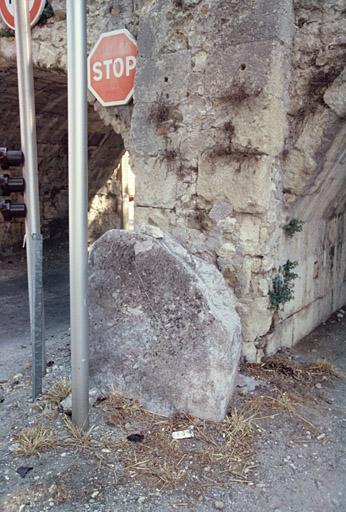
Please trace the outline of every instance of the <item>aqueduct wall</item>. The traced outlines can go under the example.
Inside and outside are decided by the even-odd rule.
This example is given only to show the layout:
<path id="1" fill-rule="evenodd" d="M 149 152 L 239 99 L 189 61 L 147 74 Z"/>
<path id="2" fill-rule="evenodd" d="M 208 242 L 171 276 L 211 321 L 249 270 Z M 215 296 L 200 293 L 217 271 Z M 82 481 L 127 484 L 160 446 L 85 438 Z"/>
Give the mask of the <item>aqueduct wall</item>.
<path id="1" fill-rule="evenodd" d="M 104 109 L 90 95 L 91 184 L 104 185 L 122 151 L 123 140 L 137 178 L 136 222 L 153 224 L 172 234 L 194 254 L 214 263 L 234 290 L 242 325 L 244 354 L 248 360 L 253 361 L 284 346 L 291 346 L 346 302 L 346 176 L 345 135 L 346 99 L 344 66 L 346 49 L 345 7 L 343 0 L 145 0 L 88 1 L 88 43 L 90 49 L 102 32 L 125 27 L 137 37 L 139 53 L 134 102 L 128 107 Z M 55 16 L 33 30 L 33 48 L 38 83 L 43 80 L 43 93 L 37 92 L 39 130 L 45 125 L 40 143 L 41 172 L 48 170 L 47 197 L 42 206 L 51 212 L 48 221 L 60 218 L 60 207 L 66 214 L 66 181 L 62 177 L 53 193 L 53 179 L 66 175 L 66 119 L 63 108 L 55 109 L 54 104 L 66 105 L 66 25 L 63 1 L 51 0 Z M 4 116 L 9 101 L 16 109 L 16 98 L 9 93 L 9 84 L 14 87 L 15 45 L 12 37 L 0 37 L 1 107 Z M 284 303 L 285 283 L 276 288 L 278 272 L 289 261 L 295 261 L 294 298 Z M 17 241 L 19 227 L 11 224 L 6 240 Z M 279 307 L 272 307 L 271 294 L 275 282 Z M 52 133 L 58 125 L 59 140 L 54 154 Z M 293 220 L 290 226 L 304 228 L 288 236 L 286 227 Z M 52 211 L 52 197 L 55 193 L 57 207 Z M 108 227 L 117 220 L 108 217 Z M 18 127 L 10 123 L 18 137 Z"/>

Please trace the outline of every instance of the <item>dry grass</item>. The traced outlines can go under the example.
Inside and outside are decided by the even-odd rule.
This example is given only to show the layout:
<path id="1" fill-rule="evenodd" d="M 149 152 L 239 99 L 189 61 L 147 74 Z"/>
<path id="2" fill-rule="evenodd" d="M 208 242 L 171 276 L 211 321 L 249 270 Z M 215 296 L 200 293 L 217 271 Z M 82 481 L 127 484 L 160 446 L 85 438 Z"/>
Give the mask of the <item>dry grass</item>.
<path id="1" fill-rule="evenodd" d="M 61 401 L 63 401 L 71 392 L 71 385 L 69 381 L 65 380 L 60 380 L 53 384 L 46 394 L 46 399 L 53 405 L 59 405 Z"/>
<path id="2" fill-rule="evenodd" d="M 84 431 L 80 429 L 72 423 L 72 421 L 65 415 L 63 420 L 66 428 L 69 434 L 71 439 L 75 442 L 76 445 L 83 447 L 90 447 L 92 442 L 91 429 L 88 431 Z"/>
<path id="3" fill-rule="evenodd" d="M 143 433 L 145 442 L 134 443 L 125 439 L 121 442 L 116 443 L 115 449 L 119 450 L 119 459 L 123 465 L 126 473 L 132 478 L 142 475 L 152 478 L 166 486 L 173 485 L 184 478 L 186 471 L 184 464 L 185 459 L 182 444 L 173 440 L 170 434 L 175 430 L 183 430 L 192 425 L 193 419 L 185 416 L 169 419 L 149 413 L 142 408 L 137 401 L 125 398 L 113 391 L 105 405 L 109 418 L 109 422 L 120 429 L 125 435 L 132 433 Z"/>
<path id="4" fill-rule="evenodd" d="M 15 438 L 20 445 L 17 455 L 28 456 L 59 446 L 69 447 L 82 452 L 87 457 L 92 457 L 112 471 L 118 471 L 115 476 L 142 480 L 145 484 L 171 488 L 187 485 L 191 493 L 203 493 L 205 488 L 219 486 L 229 481 L 251 484 L 251 472 L 254 467 L 253 459 L 257 436 L 260 422 L 281 415 L 294 418 L 311 431 L 318 433 L 317 427 L 306 416 L 307 395 L 302 390 L 311 390 L 314 383 L 343 376 L 333 365 L 325 361 L 302 364 L 278 354 L 258 365 L 244 365 L 242 371 L 270 382 L 274 386 L 267 394 L 256 394 L 242 400 L 237 409 L 233 409 L 222 423 L 203 421 L 184 414 L 169 418 L 149 413 L 135 400 L 125 398 L 113 390 L 106 400 L 98 403 L 98 414 L 104 414 L 108 424 L 113 427 L 107 435 L 90 431 L 84 432 L 75 427 L 68 417 L 63 418 L 67 435 L 59 440 L 50 430 L 40 426 L 23 429 Z M 53 409 L 70 391 L 69 383 L 61 380 L 49 390 L 47 397 Z M 172 440 L 172 431 L 192 429 L 195 437 L 188 439 Z M 132 442 L 126 438 L 130 434 L 140 434 L 144 436 L 142 442 Z M 56 488 L 57 496 L 64 500 L 64 489 Z"/>
<path id="5" fill-rule="evenodd" d="M 61 505 L 71 500 L 71 499 L 75 493 L 73 488 L 69 489 L 65 483 L 61 481 L 58 481 L 47 487 L 46 483 L 28 482 L 28 485 L 17 487 L 13 486 L 12 492 L 7 494 L 5 503 L 1 502 L 4 508 L 0 508 L 1 512 L 25 512 L 30 509 L 33 510 L 33 509 L 41 511 L 47 509 L 48 502 L 53 500 L 56 505 Z M 65 509 L 59 507 L 60 511 Z M 30 504 L 28 508 L 28 503 Z"/>
<path id="6" fill-rule="evenodd" d="M 177 415 L 172 418 L 167 418 L 147 412 L 136 400 L 125 398 L 113 390 L 107 399 L 99 404 L 107 418 L 107 423 L 113 427 L 113 437 L 98 439 L 90 432 L 80 432 L 66 417 L 65 422 L 69 437 L 66 443 L 92 455 L 100 462 L 108 465 L 115 460 L 123 469 L 124 477 L 135 479 L 144 479 L 147 483 L 175 489 L 178 485 L 188 485 L 192 492 L 203 492 L 203 488 L 211 486 L 221 486 L 227 481 L 251 484 L 251 471 L 254 467 L 253 460 L 257 434 L 260 427 L 257 422 L 278 415 L 286 415 L 294 418 L 314 432 L 318 432 L 316 426 L 300 411 L 304 404 L 304 398 L 298 393 L 274 390 L 272 394 L 262 395 L 256 394 L 241 404 L 239 409 L 233 409 L 223 422 L 218 423 L 205 421 L 185 415 Z M 332 368 L 315 363 L 306 369 L 312 380 L 318 374 L 332 373 Z M 192 429 L 194 433 L 193 438 L 176 441 L 172 439 L 172 431 Z M 144 436 L 143 442 L 132 442 L 127 439 L 128 434 L 140 434 Z M 280 361 L 280 369 L 292 376 L 288 362 Z M 264 367 L 260 370 L 272 376 L 275 370 L 271 362 L 270 369 Z M 300 368 L 295 367 L 293 374 L 301 380 Z M 107 448 L 107 456 L 101 451 Z"/>
<path id="7" fill-rule="evenodd" d="M 345 378 L 344 374 L 328 361 L 324 360 L 319 360 L 309 363 L 303 363 L 296 361 L 285 354 L 279 354 L 266 358 L 261 364 L 244 364 L 240 367 L 242 372 L 270 383 L 272 391 L 264 395 L 255 394 L 246 401 L 246 405 L 257 420 L 271 418 L 283 414 L 297 420 L 307 429 L 318 436 L 319 430 L 310 417 L 316 413 L 319 400 L 313 392 L 315 384 Z"/>
<path id="8" fill-rule="evenodd" d="M 65 502 L 70 498 L 71 494 L 70 490 L 67 487 L 63 482 L 56 482 L 50 486 L 48 490 L 49 494 L 49 498 L 53 500 L 58 504 L 64 503 Z"/>
<path id="9" fill-rule="evenodd" d="M 309 378 L 312 380 L 316 379 L 321 380 L 331 380 L 336 378 L 341 379 L 345 379 L 344 373 L 333 365 L 333 364 L 326 360 L 319 360 L 315 362 L 306 365 L 305 370 L 308 374 Z"/>
<path id="10" fill-rule="evenodd" d="M 247 477 L 248 472 L 251 467 L 250 460 L 253 455 L 253 447 L 255 434 L 256 434 L 254 426 L 255 416 L 249 415 L 250 409 L 247 414 L 243 412 L 241 413 L 234 409 L 226 418 L 224 422 L 224 443 L 218 447 L 222 450 L 214 449 L 212 457 L 215 461 L 219 461 L 224 465 L 227 472 L 238 478 L 237 482 L 250 483 Z"/>
<path id="11" fill-rule="evenodd" d="M 94 457 L 99 463 L 104 465 L 113 470 L 113 466 L 109 464 L 108 459 L 101 453 L 102 449 L 106 448 L 109 450 L 113 450 L 119 446 L 119 443 L 113 443 L 106 439 L 98 439 L 92 435 L 92 428 L 85 432 L 74 425 L 70 419 L 66 416 L 64 416 L 64 423 L 68 436 L 62 440 L 62 445 L 66 447 L 71 447 L 82 452 L 88 456 Z"/>
<path id="12" fill-rule="evenodd" d="M 273 389 L 272 393 L 265 395 L 260 395 L 256 394 L 247 401 L 248 406 L 258 418 L 262 415 L 284 414 L 297 419 L 306 427 L 316 434 L 319 432 L 315 424 L 306 416 L 310 416 L 312 411 L 310 407 L 313 402 L 317 405 L 318 401 L 312 392 L 316 383 L 332 381 L 338 378 L 345 378 L 342 372 L 329 362 L 325 360 L 319 360 L 309 363 L 302 363 L 298 362 L 284 354 L 277 354 L 268 358 L 259 364 L 243 364 L 241 370 L 245 373 L 270 383 Z"/>
<path id="13" fill-rule="evenodd" d="M 16 452 L 17 456 L 28 457 L 56 447 L 59 443 L 58 439 L 50 429 L 48 429 L 41 425 L 36 425 L 36 426 L 24 428 L 18 433 L 14 436 L 17 443 L 20 445 Z"/>
<path id="14" fill-rule="evenodd" d="M 103 405 L 111 423 L 126 435 L 137 432 L 144 435 L 143 442 L 135 443 L 125 440 L 116 443 L 114 448 L 117 452 L 118 461 L 122 463 L 125 472 L 132 478 L 144 477 L 164 487 L 176 487 L 176 485 L 188 482 L 191 489 L 202 489 L 209 486 L 222 485 L 226 474 L 232 474 L 235 479 L 244 483 L 249 483 L 247 476 L 249 465 L 249 460 L 253 454 L 251 447 L 254 441 L 255 431 L 252 426 L 252 418 L 245 414 L 234 411 L 228 416 L 224 422 L 218 423 L 204 421 L 185 415 L 178 415 L 172 418 L 165 418 L 145 411 L 136 401 L 124 398 L 114 391 Z M 194 437 L 189 439 L 176 441 L 172 439 L 172 431 L 190 429 L 194 430 Z"/>
<path id="15" fill-rule="evenodd" d="M 320 360 L 310 363 L 301 363 L 287 357 L 287 355 L 277 354 L 267 358 L 261 364 L 251 364 L 245 363 L 241 365 L 241 371 L 246 374 L 270 382 L 277 390 L 290 392 L 294 391 L 304 396 L 317 383 L 323 381 L 330 381 L 336 378 L 345 378 L 342 372 L 329 362 L 325 360 Z"/>
<path id="16" fill-rule="evenodd" d="M 284 414 L 297 419 L 306 427 L 307 427 L 315 433 L 318 434 L 319 430 L 301 411 L 306 404 L 305 403 L 304 398 L 297 394 L 285 392 L 280 392 L 273 396 L 269 395 L 255 395 L 247 401 L 247 407 L 254 412 L 253 413 L 257 420 L 266 419 L 270 416 Z"/>

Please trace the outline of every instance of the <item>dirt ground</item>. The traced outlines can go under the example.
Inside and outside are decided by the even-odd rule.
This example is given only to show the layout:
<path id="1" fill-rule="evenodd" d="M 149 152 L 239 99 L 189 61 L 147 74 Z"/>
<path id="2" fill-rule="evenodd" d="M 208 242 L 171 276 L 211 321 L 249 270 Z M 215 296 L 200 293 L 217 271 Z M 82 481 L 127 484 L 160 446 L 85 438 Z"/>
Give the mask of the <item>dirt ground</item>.
<path id="1" fill-rule="evenodd" d="M 143 512 L 236 510 L 240 512 L 266 511 L 287 512 L 334 512 L 346 510 L 346 459 L 345 455 L 346 413 L 346 385 L 344 380 L 307 364 L 325 359 L 346 374 L 346 313 L 336 314 L 289 351 L 263 366 L 242 366 L 242 374 L 229 418 L 222 424 L 208 424 L 186 416 L 169 420 L 147 414 L 131 401 L 124 401 L 115 395 L 110 397 L 101 390 L 94 390 L 90 418 L 93 430 L 87 437 L 72 429 L 61 405 L 52 398 L 52 386 L 69 378 L 69 353 L 67 265 L 63 261 L 45 275 L 48 373 L 44 379 L 44 391 L 49 393 L 33 404 L 30 398 L 30 349 L 24 261 L 20 265 L 2 261 L 1 290 L 0 393 L 0 512 L 37 511 Z M 180 441 L 172 441 L 171 431 L 192 426 L 196 437 Z M 27 457 L 33 442 L 37 443 L 38 453 Z M 140 433 L 137 442 L 128 440 L 127 435 Z M 32 431 L 22 430 L 32 426 Z"/>

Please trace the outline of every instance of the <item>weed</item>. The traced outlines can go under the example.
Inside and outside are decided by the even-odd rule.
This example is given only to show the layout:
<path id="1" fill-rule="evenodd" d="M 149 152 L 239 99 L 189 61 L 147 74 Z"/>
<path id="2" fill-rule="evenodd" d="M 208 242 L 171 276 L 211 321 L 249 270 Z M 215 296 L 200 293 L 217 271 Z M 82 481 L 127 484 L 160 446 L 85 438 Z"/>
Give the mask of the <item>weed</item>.
<path id="1" fill-rule="evenodd" d="M 182 122 L 183 121 L 183 117 L 181 113 L 177 107 L 170 103 L 166 102 L 162 95 L 153 103 L 149 113 L 148 120 L 151 122 L 161 135 L 167 135 L 169 132 L 176 131 Z"/>
<path id="2" fill-rule="evenodd" d="M 23 457 L 28 457 L 55 447 L 58 445 L 58 440 L 51 430 L 47 429 L 41 425 L 36 425 L 36 426 L 24 428 L 18 433 L 14 436 L 16 441 L 21 446 L 16 450 L 16 454 Z"/>
<path id="3" fill-rule="evenodd" d="M 224 123 L 224 131 L 229 134 L 230 139 L 231 138 L 235 131 L 235 128 L 232 122 L 230 121 L 228 121 Z"/>
<path id="4" fill-rule="evenodd" d="M 317 101 L 322 101 L 323 95 L 326 90 L 334 81 L 341 71 L 341 69 L 332 67 L 328 70 L 324 70 L 322 69 L 312 76 L 310 80 L 308 85 L 307 96 L 310 102 L 312 100 Z"/>
<path id="5" fill-rule="evenodd" d="M 72 423 L 72 422 L 65 414 L 64 419 L 64 423 L 71 437 L 79 446 L 84 447 L 90 447 L 91 445 L 91 430 L 90 430 L 86 432 L 80 429 Z"/>
<path id="6" fill-rule="evenodd" d="M 170 120 L 170 110 L 171 110 L 170 106 L 164 103 L 160 100 L 158 102 L 154 103 L 151 109 L 150 114 L 150 119 L 156 123 L 156 125 L 160 125 Z"/>
<path id="7" fill-rule="evenodd" d="M 334 378 L 345 379 L 345 375 L 331 363 L 325 360 L 319 360 L 315 362 L 306 365 L 305 370 L 309 375 L 311 379 L 324 380 L 330 380 Z"/>
<path id="8" fill-rule="evenodd" d="M 178 150 L 172 149 L 170 150 L 166 149 L 163 155 L 165 160 L 166 159 L 168 161 L 172 161 L 176 160 L 177 157 L 181 157 L 180 156 L 177 151 Z"/>
<path id="9" fill-rule="evenodd" d="M 283 229 L 285 233 L 288 237 L 292 238 L 294 234 L 298 232 L 302 232 L 303 228 L 304 222 L 298 219 L 292 219 L 289 223 L 283 226 Z"/>
<path id="10" fill-rule="evenodd" d="M 344 374 L 328 361 L 324 360 L 319 360 L 309 363 L 301 363 L 283 356 L 280 354 L 276 354 L 265 359 L 260 364 L 250 363 L 242 363 L 241 367 L 241 371 L 256 378 L 271 382 L 269 383 L 281 392 L 286 392 L 294 390 L 301 396 L 305 396 L 307 391 L 312 388 L 318 382 L 325 381 L 329 381 L 336 378 L 344 378 Z"/>
<path id="11" fill-rule="evenodd" d="M 293 261 L 288 260 L 285 264 L 279 268 L 277 272 L 274 276 L 272 280 L 272 288 L 269 293 L 271 304 L 272 309 L 278 309 L 280 305 L 286 303 L 294 298 L 294 281 L 298 276 L 297 274 L 291 271 L 298 265 L 298 261 Z"/>
<path id="12" fill-rule="evenodd" d="M 254 411 L 254 414 L 259 412 L 263 415 L 266 411 L 270 414 L 274 413 L 279 414 L 283 413 L 296 418 L 302 423 L 307 426 L 317 434 L 318 430 L 316 426 L 299 412 L 299 408 L 302 404 L 302 397 L 290 392 L 278 392 L 275 396 L 267 395 L 256 395 L 248 401 L 248 407 Z"/>
<path id="13" fill-rule="evenodd" d="M 49 493 L 50 499 L 51 499 L 60 504 L 66 502 L 70 497 L 70 492 L 69 490 L 64 483 L 60 482 L 56 482 L 49 487 Z"/>
<path id="14" fill-rule="evenodd" d="M 255 432 L 252 428 L 251 419 L 245 411 L 239 412 L 235 410 L 231 411 L 224 421 L 220 423 L 204 421 L 182 414 L 177 415 L 172 418 L 165 418 L 145 411 L 136 401 L 125 398 L 113 391 L 104 406 L 108 412 L 110 423 L 127 433 L 128 431 L 144 433 L 144 440 L 140 443 L 130 443 L 126 440 L 113 443 L 120 461 L 131 478 L 144 476 L 155 481 L 165 487 L 175 487 L 179 483 L 190 481 L 191 485 L 196 485 L 197 481 L 193 475 L 199 475 L 199 487 L 208 486 L 208 474 L 205 470 L 212 464 L 218 462 L 221 467 L 220 475 L 231 474 L 243 483 L 249 483 L 243 471 L 248 466 L 248 462 L 251 452 L 250 448 Z M 173 440 L 171 436 L 172 432 L 178 430 L 185 430 L 189 428 L 194 431 L 194 440 L 178 441 Z"/>
<path id="15" fill-rule="evenodd" d="M 71 392 L 71 383 L 66 380 L 61 380 L 53 384 L 46 394 L 46 397 L 49 402 L 54 405 L 59 405 L 61 401 L 63 401 Z"/>
<path id="16" fill-rule="evenodd" d="M 233 102 L 237 103 L 241 103 L 242 102 L 250 97 L 250 94 L 243 83 L 239 83 L 241 84 L 234 84 L 229 92 L 228 98 Z"/>
<path id="17" fill-rule="evenodd" d="M 1 37 L 6 38 L 10 38 L 15 37 L 15 32 L 11 29 L 6 27 L 1 29 L 0 30 L 0 39 Z"/>
<path id="18" fill-rule="evenodd" d="M 215 449 L 212 456 L 213 459 L 224 463 L 228 472 L 242 477 L 245 484 L 245 475 L 243 471 L 244 465 L 246 468 L 246 463 L 252 454 L 251 448 L 253 444 L 255 432 L 253 421 L 254 417 L 247 411 L 240 412 L 235 408 L 226 418 L 223 424 L 223 432 L 225 440 L 221 451 Z"/>
<path id="19" fill-rule="evenodd" d="M 38 22 L 40 26 L 41 25 L 45 25 L 47 23 L 48 19 L 54 16 L 54 11 L 50 3 L 47 1 L 40 18 Z"/>

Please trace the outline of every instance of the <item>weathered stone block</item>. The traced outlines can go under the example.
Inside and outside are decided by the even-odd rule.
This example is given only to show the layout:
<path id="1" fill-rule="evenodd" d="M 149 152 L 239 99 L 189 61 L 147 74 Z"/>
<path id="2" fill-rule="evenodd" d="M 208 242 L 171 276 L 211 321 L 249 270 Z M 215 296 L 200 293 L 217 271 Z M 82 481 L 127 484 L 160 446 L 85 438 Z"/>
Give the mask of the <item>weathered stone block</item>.
<path id="1" fill-rule="evenodd" d="M 256 340 L 256 338 L 263 336 L 269 331 L 272 321 L 273 311 L 269 309 L 269 302 L 268 297 L 260 297 L 253 299 L 244 299 L 238 302 L 237 310 L 240 316 L 244 341 L 248 342 L 252 342 Z"/>
<path id="2" fill-rule="evenodd" d="M 239 318 L 234 308 L 233 297 L 222 276 L 214 266 L 192 256 L 180 245 L 157 228 L 147 227 L 141 232 L 130 233 L 118 230 L 109 231 L 95 243 L 91 251 L 89 288 L 90 304 L 91 376 L 95 384 L 114 386 L 119 392 L 137 399 L 150 411 L 166 415 L 181 411 L 206 419 L 221 420 L 225 415 L 233 389 L 240 350 L 240 329 Z"/>
<path id="3" fill-rule="evenodd" d="M 189 76 L 191 71 L 191 52 L 185 50 L 167 54 L 156 60 L 144 59 L 139 59 L 138 66 L 136 73 L 136 80 L 134 98 L 143 102 L 152 102 L 159 101 L 160 98 L 164 98 L 168 103 L 176 103 L 185 98 L 188 91 Z"/>
<path id="4" fill-rule="evenodd" d="M 145 206 L 165 208 L 174 208 L 176 200 L 177 176 L 172 168 L 170 169 L 167 161 L 154 158 L 147 158 L 140 161 L 141 167 L 140 179 L 138 180 L 136 190 L 136 203 L 141 206 Z"/>
<path id="5" fill-rule="evenodd" d="M 338 76 L 330 87 L 326 91 L 323 98 L 325 103 L 340 117 L 346 117 L 346 67 L 342 73 Z"/>
<path id="6" fill-rule="evenodd" d="M 284 101 L 272 95 L 261 95 L 260 97 L 248 100 L 243 103 L 233 107 L 233 113 L 234 135 L 232 139 L 232 143 L 235 149 L 244 153 L 261 154 L 276 156 L 283 150 L 286 131 L 286 113 Z M 277 122 L 277 124 L 272 123 L 274 118 Z"/>
<path id="7" fill-rule="evenodd" d="M 335 113 L 331 110 L 319 105 L 313 112 L 306 116 L 299 136 L 294 146 L 289 153 L 285 163 L 284 186 L 296 195 L 303 195 L 307 188 L 310 187 L 310 196 L 313 191 L 318 191 L 321 185 L 317 176 L 321 172 L 327 156 L 327 152 L 331 147 L 332 141 L 336 146 L 337 140 L 335 130 L 339 123 Z"/>
<path id="8" fill-rule="evenodd" d="M 147 224 L 155 226 L 165 231 L 169 231 L 174 224 L 175 226 L 176 220 L 174 211 L 167 209 L 154 208 L 137 206 L 135 214 L 135 221 L 138 226 L 143 224 Z"/>
<path id="9" fill-rule="evenodd" d="M 253 342 L 246 342 L 248 343 L 243 343 L 242 348 L 242 358 L 243 358 L 249 363 L 260 363 L 262 354 L 260 353 L 263 351 L 259 351 Z"/>
<path id="10" fill-rule="evenodd" d="M 264 213 L 270 206 L 270 196 L 272 191 L 271 172 L 273 159 L 269 157 L 262 157 L 247 155 L 229 155 L 215 156 L 213 153 L 202 157 L 199 168 L 197 187 L 197 193 L 206 199 L 213 202 L 216 200 L 227 199 L 235 211 L 247 213 Z"/>
<path id="11" fill-rule="evenodd" d="M 282 0 L 279 2 L 276 0 L 244 0 L 241 2 L 232 2 L 228 0 L 219 0 L 215 2 L 211 2 L 210 17 L 212 21 L 215 32 L 226 33 L 228 42 L 232 44 L 239 44 L 253 41 L 277 39 L 288 45 L 291 41 L 294 29 L 293 5 L 291 0 Z"/>
<path id="12" fill-rule="evenodd" d="M 209 55 L 206 63 L 205 82 L 206 89 L 212 98 L 225 98 L 236 103 L 240 102 L 249 97 L 255 97 L 259 95 L 272 79 L 272 62 L 275 51 L 283 54 L 283 50 L 276 44 L 270 41 L 258 41 L 232 46 L 225 48 L 224 40 L 220 46 L 216 46 L 213 52 Z M 279 96 L 281 91 L 277 90 Z"/>

